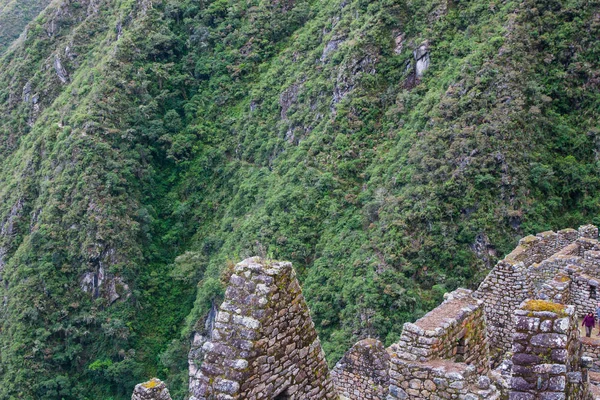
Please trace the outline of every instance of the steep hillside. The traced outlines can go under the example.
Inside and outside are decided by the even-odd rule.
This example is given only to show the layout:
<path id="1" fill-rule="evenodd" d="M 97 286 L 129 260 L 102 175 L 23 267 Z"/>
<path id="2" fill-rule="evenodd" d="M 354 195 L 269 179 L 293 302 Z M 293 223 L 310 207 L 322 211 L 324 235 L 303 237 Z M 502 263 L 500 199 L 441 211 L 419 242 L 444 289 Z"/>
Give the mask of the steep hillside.
<path id="1" fill-rule="evenodd" d="M 222 299 L 223 279 L 232 264 L 252 254 L 293 261 L 303 283 L 304 292 L 329 360 L 334 363 L 357 338 L 376 335 L 388 344 L 397 338 L 405 321 L 413 320 L 438 303 L 444 291 L 477 284 L 484 272 L 524 234 L 600 221 L 599 129 L 600 91 L 599 1 L 572 0 L 491 2 L 326 0 L 241 1 L 227 0 L 65 0 L 52 3 L 30 26 L 26 36 L 0 59 L 0 270 L 4 302 L 0 311 L 0 398 L 70 399 L 127 398 L 134 384 L 154 374 L 168 380 L 175 399 L 185 397 L 190 336 L 213 302 Z"/>
<path id="2" fill-rule="evenodd" d="M 40 13 L 50 2 L 50 0 L 0 0 L 0 54 L 22 33 L 26 25 Z"/>

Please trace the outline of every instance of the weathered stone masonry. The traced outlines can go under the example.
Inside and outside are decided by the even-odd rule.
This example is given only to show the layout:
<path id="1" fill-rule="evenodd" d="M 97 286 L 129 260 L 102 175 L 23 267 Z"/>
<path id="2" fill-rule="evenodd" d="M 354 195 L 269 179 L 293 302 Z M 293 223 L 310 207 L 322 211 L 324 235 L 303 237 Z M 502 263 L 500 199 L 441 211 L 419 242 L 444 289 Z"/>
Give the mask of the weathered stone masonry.
<path id="1" fill-rule="evenodd" d="M 390 380 L 389 379 L 390 356 L 381 342 L 376 339 L 365 339 L 355 344 L 336 365 L 332 371 L 332 375 L 338 393 L 346 398 L 371 400 L 380 399 L 385 399 L 388 393 Z"/>
<path id="2" fill-rule="evenodd" d="M 165 383 L 155 378 L 147 382 L 136 385 L 132 396 L 132 400 L 172 400 L 169 391 L 164 384 Z"/>
<path id="3" fill-rule="evenodd" d="M 579 255 L 581 244 L 590 241 L 597 243 L 598 231 L 596 227 L 590 225 L 582 227 L 577 231 L 573 229 L 566 229 L 556 232 L 544 232 L 534 236 L 528 236 L 521 239 L 517 248 L 496 265 L 488 275 L 474 294 L 475 297 L 484 301 L 490 347 L 493 352 L 505 353 L 510 350 L 512 343 L 513 321 L 513 313 L 526 298 L 534 298 L 545 282 L 553 277 L 563 268 L 570 264 L 570 259 Z M 564 249 L 565 253 L 552 256 Z M 586 243 L 586 248 L 594 246 Z"/>
<path id="4" fill-rule="evenodd" d="M 442 304 L 414 323 L 405 324 L 400 340 L 386 349 L 377 339 L 366 339 L 355 344 L 329 373 L 319 341 L 291 264 L 266 261 L 258 258 L 247 259 L 236 266 L 222 304 L 198 329 L 190 354 L 190 400 L 268 399 L 413 400 L 457 399 L 462 400 L 600 400 L 600 388 L 588 382 L 588 368 L 600 370 L 600 346 L 590 339 L 578 337 L 577 317 L 594 309 L 600 298 L 600 246 L 597 227 L 589 226 L 523 237 L 516 249 L 497 264 L 475 292 L 462 289 L 446 294 Z"/>
<path id="5" fill-rule="evenodd" d="M 445 302 L 413 324 L 405 323 L 400 341 L 390 347 L 391 355 L 389 399 L 441 399 L 445 398 L 494 399 L 499 398 L 500 392 L 490 381 L 486 375 L 489 369 L 487 339 L 483 309 L 483 302 L 472 297 L 472 292 L 464 289 L 460 289 L 445 295 Z"/>
<path id="6" fill-rule="evenodd" d="M 589 388 L 586 368 L 581 368 L 582 351 L 574 306 L 566 306 L 544 301 L 525 300 L 515 312 L 515 324 L 516 330 L 513 336 L 512 372 L 510 398 L 524 400 L 549 399 L 588 399 L 589 393 Z"/>
<path id="7" fill-rule="evenodd" d="M 272 263 L 256 258 L 251 258 L 237 265 L 216 318 L 211 340 L 204 345 L 205 357 L 200 369 L 200 383 L 191 400 L 258 399 L 335 399 L 336 395 L 321 346 L 298 282 L 290 262 Z"/>

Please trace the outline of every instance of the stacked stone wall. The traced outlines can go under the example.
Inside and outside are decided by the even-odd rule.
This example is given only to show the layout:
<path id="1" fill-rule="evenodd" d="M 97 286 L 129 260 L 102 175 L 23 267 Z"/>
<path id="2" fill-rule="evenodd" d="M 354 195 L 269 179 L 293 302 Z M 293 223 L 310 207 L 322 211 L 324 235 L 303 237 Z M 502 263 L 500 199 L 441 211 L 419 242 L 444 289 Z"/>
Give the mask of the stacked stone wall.
<path id="1" fill-rule="evenodd" d="M 584 337 L 581 337 L 582 348 L 584 357 L 589 357 L 591 360 L 590 370 L 596 372 L 600 372 L 600 344 L 596 340 Z"/>
<path id="2" fill-rule="evenodd" d="M 480 372 L 485 372 L 489 368 L 488 361 L 488 350 L 486 328 L 483 310 L 483 302 L 475 299 L 471 296 L 472 292 L 464 289 L 459 289 L 445 295 L 445 301 L 439 306 L 414 323 L 405 323 L 400 340 L 396 343 L 397 353 L 400 357 L 410 361 L 419 361 L 423 362 L 435 359 L 443 359 L 474 364 Z"/>
<path id="3" fill-rule="evenodd" d="M 577 243 L 572 243 L 546 259 L 539 263 L 533 264 L 528 268 L 526 273 L 531 283 L 530 287 L 532 291 L 529 297 L 534 296 L 548 280 L 552 280 L 570 265 L 577 265 L 581 264 L 581 257 L 578 256 L 579 252 L 579 247 Z"/>
<path id="4" fill-rule="evenodd" d="M 582 257 L 584 256 L 586 252 L 591 251 L 600 251 L 600 244 L 597 239 L 594 239 L 586 237 L 582 237 L 577 240 L 577 243 L 579 247 L 579 253 L 578 255 Z"/>
<path id="5" fill-rule="evenodd" d="M 576 266 L 570 266 L 567 270 L 571 279 L 570 292 L 571 303 L 575 305 L 576 309 L 576 314 L 581 318 L 589 312 L 595 312 L 597 304 L 600 300 L 600 282 L 596 279 L 586 274 L 583 274 L 581 268 Z"/>
<path id="6" fill-rule="evenodd" d="M 515 264 L 503 260 L 498 263 L 488 275 L 473 296 L 483 301 L 490 349 L 493 353 L 502 354 L 510 350 L 512 343 L 512 338 L 513 327 L 512 314 L 522 301 L 527 298 L 531 290 L 531 281 L 527 276 L 525 267 L 522 262 Z"/>
<path id="7" fill-rule="evenodd" d="M 578 232 L 573 229 L 565 229 L 557 232 L 549 231 L 540 233 L 534 236 L 532 235 L 520 239 L 518 246 L 510 253 L 505 258 L 505 260 L 514 263 L 522 262 L 526 266 L 540 262 L 554 254 L 562 248 L 574 242 L 582 233 Z"/>
<path id="8" fill-rule="evenodd" d="M 555 233 L 550 231 L 541 233 L 535 236 L 528 236 L 521 239 L 517 248 L 496 265 L 481 284 L 473 296 L 484 301 L 484 306 L 491 352 L 500 355 L 510 350 L 512 343 L 511 338 L 514 330 L 513 321 L 513 313 L 518 307 L 521 302 L 528 298 L 537 296 L 547 282 L 581 255 L 580 242 L 593 239 L 585 239 L 589 236 L 597 235 L 597 227 L 591 226 L 582 227 L 577 231 L 573 229 L 565 229 Z"/>
<path id="9" fill-rule="evenodd" d="M 203 361 L 205 355 L 203 348 L 204 344 L 210 341 L 216 320 L 218 310 L 214 302 L 206 318 L 197 322 L 193 333 L 189 351 L 188 354 L 188 370 L 189 382 L 188 387 L 190 393 L 195 393 L 201 385 L 201 380 L 203 375 L 199 367 Z"/>
<path id="10" fill-rule="evenodd" d="M 584 269 L 587 274 L 597 277 L 600 277 L 600 251 L 589 250 L 584 252 L 582 264 Z"/>
<path id="11" fill-rule="evenodd" d="M 336 365 L 331 374 L 338 393 L 350 400 L 386 400 L 389 388 L 389 369 L 390 357 L 387 351 L 381 342 L 375 339 L 365 339 L 355 344 Z"/>
<path id="12" fill-rule="evenodd" d="M 291 263 L 273 263 L 257 258 L 250 258 L 236 265 L 222 304 L 217 315 L 211 340 L 203 346 L 205 353 L 204 360 L 200 368 L 199 385 L 190 400 L 228 399 L 251 400 L 281 398 L 293 400 L 317 400 L 337 398 L 320 343 Z"/>
<path id="13" fill-rule="evenodd" d="M 523 238 L 516 249 L 494 267 L 476 292 L 460 289 L 446 295 L 443 303 L 414 323 L 405 324 L 400 340 L 386 350 L 380 342 L 370 339 L 359 342 L 340 361 L 329 375 L 321 347 L 294 272 L 290 263 L 272 263 L 256 258 L 246 260 L 236 266 L 223 302 L 214 320 L 211 339 L 200 348 L 201 340 L 195 340 L 190 356 L 191 400 L 276 399 L 351 399 L 463 399 L 468 400 L 506 398 L 510 387 L 512 400 L 555 399 L 583 399 L 587 394 L 586 369 L 580 368 L 581 350 L 575 315 L 593 310 L 599 300 L 600 247 L 597 227 L 590 226 L 540 234 Z M 556 313 L 521 309 L 529 297 L 574 305 Z M 506 354 L 507 375 L 491 384 L 488 376 L 496 376 L 488 369 L 502 360 Z M 583 347 L 594 360 L 600 360 L 600 349 L 584 342 Z M 490 345 L 497 356 L 490 357 Z"/>
<path id="14" fill-rule="evenodd" d="M 473 400 L 493 400 L 501 398 L 501 393 L 490 381 L 486 375 L 479 375 L 475 366 L 443 360 L 438 360 L 426 362 L 410 361 L 403 360 L 392 353 L 391 362 L 389 400 L 401 399 L 406 400 L 429 400 L 450 399 Z"/>
<path id="15" fill-rule="evenodd" d="M 538 300 L 534 301 L 525 300 L 515 312 L 515 332 L 513 336 L 512 376 L 511 380 L 510 399 L 528 400 L 549 399 L 587 400 L 589 394 L 587 370 L 581 368 L 581 360 L 582 354 L 576 315 L 574 306 L 566 306 Z"/>
<path id="16" fill-rule="evenodd" d="M 555 303 L 566 304 L 570 304 L 571 300 L 570 296 L 571 290 L 571 284 L 572 282 L 568 275 L 560 272 L 555 278 L 544 283 L 539 291 L 532 297 L 543 300 L 551 301 Z"/>
<path id="17" fill-rule="evenodd" d="M 590 225 L 581 226 L 578 230 L 579 237 L 583 238 L 587 238 L 597 240 L 599 235 L 598 227 L 595 226 L 590 224 Z"/>

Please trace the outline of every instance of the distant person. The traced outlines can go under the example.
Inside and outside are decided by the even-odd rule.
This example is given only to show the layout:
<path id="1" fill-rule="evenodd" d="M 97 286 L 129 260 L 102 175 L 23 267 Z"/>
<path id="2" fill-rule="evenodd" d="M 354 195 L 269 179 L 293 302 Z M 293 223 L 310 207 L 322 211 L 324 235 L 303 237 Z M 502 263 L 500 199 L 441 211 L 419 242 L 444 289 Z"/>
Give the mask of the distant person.
<path id="1" fill-rule="evenodd" d="M 582 326 L 585 326 L 586 330 L 586 337 L 590 337 L 591 335 L 592 329 L 593 329 L 595 325 L 595 321 L 594 314 L 591 312 L 584 317 L 582 324 Z"/>
<path id="2" fill-rule="evenodd" d="M 596 312 L 596 316 L 599 322 L 599 328 L 600 328 L 600 302 L 597 303 Z M 599 332 L 597 336 L 600 336 L 600 329 L 599 330 Z"/>

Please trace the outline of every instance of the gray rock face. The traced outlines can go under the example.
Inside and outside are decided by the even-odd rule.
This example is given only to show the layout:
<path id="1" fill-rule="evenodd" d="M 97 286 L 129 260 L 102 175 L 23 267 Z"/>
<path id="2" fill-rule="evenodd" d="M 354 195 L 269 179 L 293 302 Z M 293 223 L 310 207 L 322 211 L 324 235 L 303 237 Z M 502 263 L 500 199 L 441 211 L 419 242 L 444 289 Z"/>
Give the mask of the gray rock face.
<path id="1" fill-rule="evenodd" d="M 415 72 L 416 78 L 421 78 L 426 70 L 430 67 L 430 60 L 429 47 L 427 43 L 424 43 L 413 53 L 416 64 L 415 68 Z"/>
<path id="2" fill-rule="evenodd" d="M 165 384 L 157 378 L 150 379 L 150 381 L 136 385 L 131 400 L 172 400 L 169 392 Z"/>
<path id="3" fill-rule="evenodd" d="M 341 38 L 339 39 L 333 39 L 328 42 L 324 47 L 322 55 L 320 59 L 321 62 L 325 62 L 329 58 L 329 54 L 333 52 L 338 49 L 339 45 L 345 41 L 345 38 Z"/>
<path id="4" fill-rule="evenodd" d="M 299 84 L 293 84 L 284 91 L 280 96 L 279 102 L 281 109 L 281 119 L 287 119 L 287 113 L 290 107 L 296 102 L 298 94 L 299 88 Z"/>
<path id="5" fill-rule="evenodd" d="M 62 84 L 66 84 L 68 81 L 68 73 L 64 67 L 63 66 L 60 58 L 57 54 L 55 57 L 53 65 L 57 75 Z"/>

